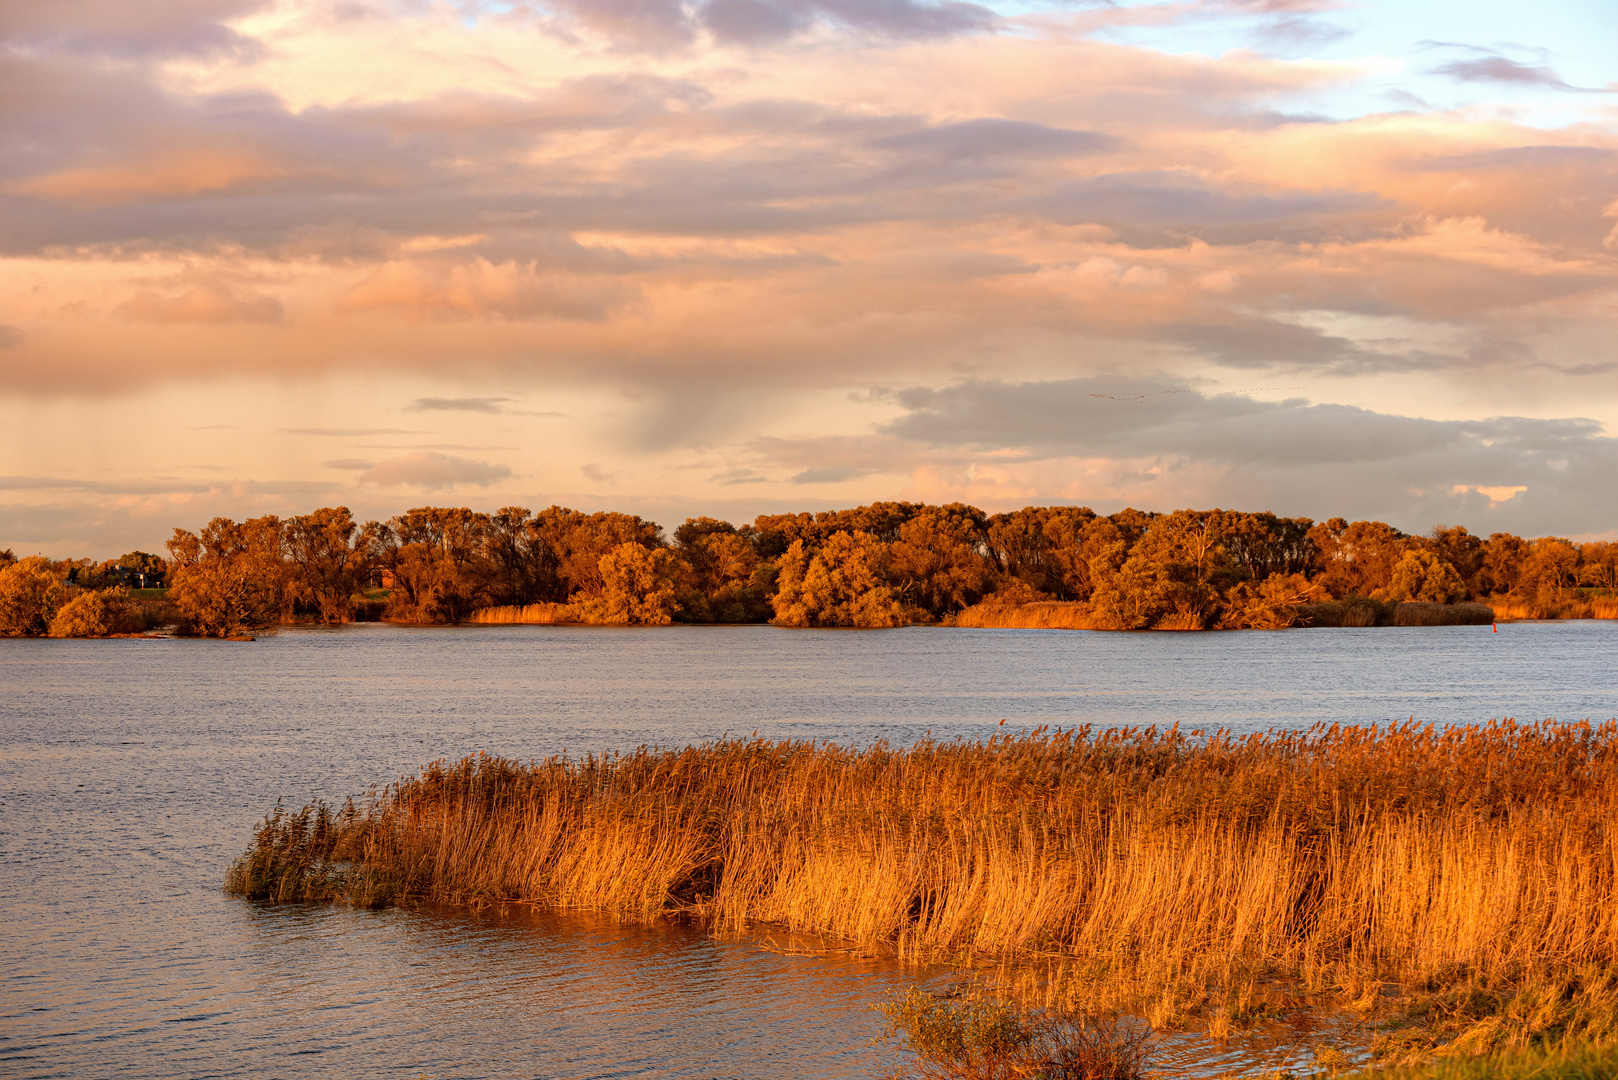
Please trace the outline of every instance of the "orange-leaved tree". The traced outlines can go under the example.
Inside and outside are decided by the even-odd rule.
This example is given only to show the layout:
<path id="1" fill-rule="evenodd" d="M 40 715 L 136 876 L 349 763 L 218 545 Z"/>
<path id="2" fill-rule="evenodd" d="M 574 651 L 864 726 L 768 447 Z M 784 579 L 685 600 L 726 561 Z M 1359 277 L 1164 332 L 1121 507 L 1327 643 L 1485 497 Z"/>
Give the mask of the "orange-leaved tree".
<path id="1" fill-rule="evenodd" d="M 676 596 L 674 555 L 666 548 L 649 549 L 635 542 L 626 542 L 603 554 L 599 560 L 600 589 L 577 595 L 567 609 L 570 617 L 580 622 L 601 625 L 668 625 L 679 608 Z"/>
<path id="2" fill-rule="evenodd" d="M 291 518 L 286 522 L 285 537 L 287 553 L 295 568 L 293 587 L 297 598 L 317 610 L 323 622 L 330 624 L 348 622 L 352 616 L 353 598 L 369 574 L 372 555 L 371 540 L 381 527 L 373 522 L 364 529 L 354 522 L 347 507 L 319 508 L 310 514 Z"/>
<path id="3" fill-rule="evenodd" d="M 147 627 L 144 614 L 133 600 L 127 587 L 118 586 L 103 590 L 83 592 L 65 603 L 51 621 L 48 632 L 52 638 L 85 638 L 138 633 Z"/>
<path id="4" fill-rule="evenodd" d="M 3 566 L 0 570 L 0 636 L 38 636 L 46 632 L 61 606 L 67 602 L 74 591 L 50 560 L 42 556 L 32 556 Z"/>
<path id="5" fill-rule="evenodd" d="M 1389 585 L 1372 593 L 1373 598 L 1396 603 L 1414 601 L 1450 604 L 1464 599 L 1467 594 L 1465 583 L 1452 565 L 1430 551 L 1411 550 L 1407 552 L 1395 566 Z"/>
<path id="6" fill-rule="evenodd" d="M 887 547 L 875 537 L 862 531 L 833 533 L 813 552 L 800 540 L 795 540 L 781 559 L 777 593 L 772 601 L 775 625 L 797 627 L 855 627 L 878 628 L 903 626 L 907 621 L 899 597 L 889 580 Z"/>
<path id="7" fill-rule="evenodd" d="M 238 523 L 228 518 L 214 518 L 200 535 L 178 528 L 166 545 L 171 555 L 168 598 L 174 603 L 179 619 L 176 628 L 182 633 L 214 637 L 239 637 L 275 624 L 290 613 L 293 595 L 291 570 L 285 559 L 283 525 L 276 516 L 267 516 Z"/>

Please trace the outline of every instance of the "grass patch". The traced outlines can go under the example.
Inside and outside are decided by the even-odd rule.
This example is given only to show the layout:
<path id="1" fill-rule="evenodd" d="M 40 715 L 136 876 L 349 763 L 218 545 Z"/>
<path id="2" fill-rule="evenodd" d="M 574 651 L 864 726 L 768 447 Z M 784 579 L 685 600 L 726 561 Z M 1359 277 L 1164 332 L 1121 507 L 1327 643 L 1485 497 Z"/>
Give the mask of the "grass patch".
<path id="1" fill-rule="evenodd" d="M 1422 602 L 1407 602 L 1396 605 L 1393 615 L 1393 626 L 1487 625 L 1495 621 L 1495 613 L 1489 606 L 1478 603 L 1465 602 L 1453 604 Z"/>
<path id="2" fill-rule="evenodd" d="M 1443 1056 L 1417 1064 L 1344 1074 L 1343 1080 L 1618 1080 L 1618 1047 L 1610 1043 L 1564 1043 L 1507 1053 L 1469 1057 Z"/>

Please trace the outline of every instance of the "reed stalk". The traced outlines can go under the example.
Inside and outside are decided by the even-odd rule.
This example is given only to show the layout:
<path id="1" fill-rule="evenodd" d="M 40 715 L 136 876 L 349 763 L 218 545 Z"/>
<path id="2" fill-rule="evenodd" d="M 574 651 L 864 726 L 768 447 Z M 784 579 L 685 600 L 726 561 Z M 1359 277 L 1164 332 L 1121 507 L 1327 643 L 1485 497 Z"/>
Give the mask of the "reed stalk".
<path id="1" fill-rule="evenodd" d="M 1053 601 L 1036 601 L 1017 605 L 1001 605 L 981 604 L 966 609 L 953 616 L 953 625 L 961 627 L 982 628 L 1055 629 L 1098 629 L 1097 625 L 1090 612 L 1088 605 L 1077 602 Z"/>
<path id="2" fill-rule="evenodd" d="M 527 605 L 491 607 L 473 611 L 467 621 L 480 624 L 517 624 L 554 625 L 573 621 L 566 616 L 566 605 L 553 603 L 536 603 Z"/>
<path id="3" fill-rule="evenodd" d="M 269 899 L 336 897 L 370 905 L 408 897 L 453 904 L 505 900 L 609 911 L 635 918 L 694 916 L 725 932 L 761 922 L 871 944 L 912 959 L 1039 961 L 1117 1005 L 1155 994 L 1159 1014 L 1198 1000 L 1224 1009 L 1260 980 L 1288 979 L 1370 1001 L 1383 978 L 1441 995 L 1462 986 L 1544 1006 L 1512 1030 L 1618 1029 L 1618 782 L 1618 724 L 1497 722 L 1476 726 L 1321 727 L 1248 736 L 1140 729 L 1047 731 L 980 742 L 920 742 L 906 749 L 753 740 L 524 763 L 481 755 L 431 766 L 393 786 L 364 810 L 334 814 L 320 807 L 267 820 L 226 887 Z M 1517 1038 L 1501 1027 L 1480 1050 Z"/>

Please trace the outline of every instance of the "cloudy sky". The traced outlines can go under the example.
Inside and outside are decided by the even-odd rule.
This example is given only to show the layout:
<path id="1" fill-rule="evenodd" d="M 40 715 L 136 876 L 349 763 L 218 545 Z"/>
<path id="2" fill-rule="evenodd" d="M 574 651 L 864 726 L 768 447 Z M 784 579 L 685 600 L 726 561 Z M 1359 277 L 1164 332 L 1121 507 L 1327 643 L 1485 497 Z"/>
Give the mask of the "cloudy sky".
<path id="1" fill-rule="evenodd" d="M 1583 538 L 1618 535 L 1618 11 L 1608 0 L 1479 4 L 1472 0 L 603 0 L 8 0 L 0 9 L 0 546 L 61 556 L 158 549 L 174 526 L 342 503 L 371 518 L 427 503 L 630 509 L 662 521 L 851 505 L 875 499 L 967 500 L 992 511 L 1051 501 L 1166 510 L 1195 505 L 1383 519 L 1416 533 L 1440 523 Z"/>

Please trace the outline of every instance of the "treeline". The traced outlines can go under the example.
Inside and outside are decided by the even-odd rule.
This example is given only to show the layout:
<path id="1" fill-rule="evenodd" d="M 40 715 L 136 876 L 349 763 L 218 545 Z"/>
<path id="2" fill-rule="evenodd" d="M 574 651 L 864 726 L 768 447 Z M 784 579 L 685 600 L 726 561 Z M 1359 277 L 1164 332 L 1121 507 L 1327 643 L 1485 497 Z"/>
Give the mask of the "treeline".
<path id="1" fill-rule="evenodd" d="M 343 506 L 292 518 L 216 519 L 198 533 L 177 528 L 165 559 L 138 552 L 107 564 L 0 557 L 0 633 L 66 633 L 95 620 L 57 627 L 59 613 L 90 595 L 115 608 L 126 601 L 129 575 L 162 576 L 179 631 L 227 637 L 298 618 L 337 624 L 360 616 L 423 624 L 459 623 L 480 609 L 548 606 L 556 621 L 617 625 L 771 622 L 784 626 L 884 627 L 952 621 L 965 625 L 1007 625 L 1005 613 L 1059 604 L 1070 624 L 1103 629 L 1283 628 L 1305 622 L 1372 623 L 1397 604 L 1484 601 L 1526 618 L 1585 613 L 1592 598 L 1618 595 L 1618 545 L 1498 534 L 1483 539 L 1456 525 L 1414 537 L 1378 521 L 1313 520 L 1225 510 L 1098 514 L 1084 507 L 1032 507 L 993 516 L 968 505 L 883 502 L 848 510 L 762 516 L 743 526 L 704 517 L 689 519 L 667 537 L 656 523 L 630 514 L 510 507 L 486 514 L 466 508 L 422 507 L 383 522 L 357 523 Z"/>

